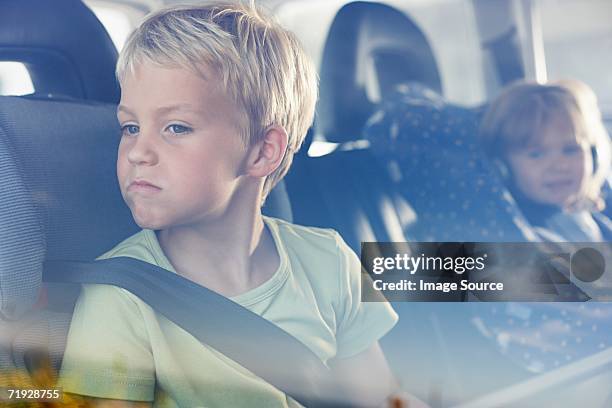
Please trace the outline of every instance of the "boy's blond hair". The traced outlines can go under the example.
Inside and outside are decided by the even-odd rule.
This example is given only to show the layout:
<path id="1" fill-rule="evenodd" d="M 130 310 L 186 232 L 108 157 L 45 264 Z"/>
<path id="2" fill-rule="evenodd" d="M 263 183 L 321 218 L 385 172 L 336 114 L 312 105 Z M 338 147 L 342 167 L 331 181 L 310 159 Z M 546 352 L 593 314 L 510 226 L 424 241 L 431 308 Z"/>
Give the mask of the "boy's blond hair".
<path id="1" fill-rule="evenodd" d="M 573 81 L 563 81 L 546 85 L 522 81 L 507 87 L 488 109 L 480 126 L 479 139 L 486 152 L 493 158 L 505 161 L 505 156 L 508 151 L 525 148 L 536 142 L 542 128 L 552 121 L 561 118 L 567 120 L 578 140 L 586 140 L 597 155 L 597 167 L 584 189 L 579 202 L 575 203 L 575 208 L 586 207 L 592 209 L 601 209 L 603 202 L 601 198 L 601 189 L 610 170 L 610 139 L 603 125 L 597 102 L 592 103 L 584 87 L 590 90 L 586 84 Z"/>
<path id="2" fill-rule="evenodd" d="M 227 1 L 193 5 L 175 6 L 163 9 L 148 16 L 129 37 L 119 57 L 116 72 L 119 83 L 140 63 L 145 62 L 189 68 L 201 73 L 202 67 L 212 69 L 221 81 L 225 90 L 244 114 L 242 118 L 242 135 L 246 146 L 260 141 L 268 128 L 274 125 L 283 127 L 288 134 L 288 146 L 281 164 L 265 181 L 263 192 L 264 198 L 288 171 L 294 154 L 300 147 L 313 120 L 317 93 L 317 75 L 315 67 L 294 34 L 286 30 L 255 6 L 253 0 L 248 3 Z"/>

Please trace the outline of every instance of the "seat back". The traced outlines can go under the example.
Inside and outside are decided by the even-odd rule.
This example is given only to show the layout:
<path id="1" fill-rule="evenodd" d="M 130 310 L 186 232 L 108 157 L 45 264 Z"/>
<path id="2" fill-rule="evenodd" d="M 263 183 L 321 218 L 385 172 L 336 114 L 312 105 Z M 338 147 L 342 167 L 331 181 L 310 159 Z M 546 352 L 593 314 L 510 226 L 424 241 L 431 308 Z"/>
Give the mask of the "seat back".
<path id="1" fill-rule="evenodd" d="M 79 0 L 3 0 L 0 16 L 0 61 L 13 61 L 23 63 L 28 70 L 36 93 L 46 95 L 62 95 L 78 98 L 114 103 L 119 101 L 119 88 L 115 79 L 114 70 L 117 58 L 117 51 L 105 29 L 90 9 Z"/>
<path id="2" fill-rule="evenodd" d="M 288 186 L 292 201 L 294 217 L 298 223 L 336 228 L 355 252 L 360 252 L 360 243 L 367 241 L 406 241 L 405 230 L 415 219 L 415 214 L 410 205 L 397 191 L 384 169 L 375 160 L 366 144 L 360 144 L 364 125 L 376 106 L 366 90 L 369 76 L 375 76 L 381 92 L 387 92 L 395 82 L 410 79 L 425 82 L 434 87 L 441 86 L 435 59 L 426 38 L 419 29 L 406 15 L 387 5 L 367 2 L 353 2 L 342 7 L 332 23 L 325 46 L 321 68 L 320 96 L 314 129 L 315 138 L 338 143 L 338 148 L 331 153 L 320 157 L 308 157 L 305 153 L 309 146 L 305 145 L 301 154 L 296 158 L 288 176 Z"/>
<path id="3" fill-rule="evenodd" d="M 293 214 L 295 222 L 304 225 L 333 228 L 339 232 L 347 243 L 356 253 L 360 253 L 361 242 L 403 242 L 407 240 L 403 230 L 415 220 L 415 214 L 411 206 L 397 191 L 386 175 L 384 169 L 376 163 L 368 148 L 346 151 L 338 151 L 326 156 L 309 158 L 295 161 L 287 177 L 287 186 L 291 199 Z"/>

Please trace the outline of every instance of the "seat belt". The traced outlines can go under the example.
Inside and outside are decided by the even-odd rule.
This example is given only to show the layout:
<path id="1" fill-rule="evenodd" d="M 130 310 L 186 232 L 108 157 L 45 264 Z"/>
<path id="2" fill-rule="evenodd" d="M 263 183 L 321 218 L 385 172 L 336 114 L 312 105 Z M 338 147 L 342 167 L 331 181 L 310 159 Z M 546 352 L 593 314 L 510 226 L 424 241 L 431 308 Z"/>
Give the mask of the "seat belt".
<path id="1" fill-rule="evenodd" d="M 223 296 L 161 267 L 131 257 L 116 257 L 91 262 L 69 261 L 45 261 L 44 266 L 43 280 L 47 282 L 88 284 L 108 284 L 123 288 L 137 296 L 154 309 L 191 334 L 201 342 L 214 348 L 307 407 L 332 407 L 346 406 L 329 400 L 332 381 L 331 372 L 310 349 L 294 337 L 264 318 Z M 286 375 L 288 365 L 291 371 L 295 376 Z"/>

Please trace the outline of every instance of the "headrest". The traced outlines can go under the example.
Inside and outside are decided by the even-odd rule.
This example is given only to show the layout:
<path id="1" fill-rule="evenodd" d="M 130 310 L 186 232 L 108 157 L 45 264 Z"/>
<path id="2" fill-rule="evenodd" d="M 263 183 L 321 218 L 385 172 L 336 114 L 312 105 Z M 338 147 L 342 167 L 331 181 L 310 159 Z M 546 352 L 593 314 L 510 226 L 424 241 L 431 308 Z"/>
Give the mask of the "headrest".
<path id="1" fill-rule="evenodd" d="M 441 91 L 441 83 L 436 62 L 430 46 L 422 31 L 403 13 L 387 5 L 365 2 L 354 2 L 346 5 L 339 10 L 331 26 L 326 42 L 322 60 L 320 78 L 320 97 L 317 113 L 316 130 L 329 141 L 342 142 L 359 139 L 366 121 L 374 109 L 374 105 L 366 93 L 366 83 L 371 80 L 378 85 L 378 91 L 384 97 L 396 84 L 407 81 L 415 81 L 420 82 L 435 90 Z"/>
<path id="2" fill-rule="evenodd" d="M 401 86 L 381 106 L 368 123 L 366 134 L 373 153 L 389 170 L 392 177 L 401 191 L 416 211 L 417 221 L 407 234 L 419 241 L 459 241 L 492 242 L 534 241 L 538 239 L 507 190 L 491 164 L 476 143 L 476 137 L 479 120 L 479 111 L 444 103 L 441 97 L 434 97 L 431 90 L 425 93 L 423 98 L 418 98 L 414 88 Z"/>
<path id="3" fill-rule="evenodd" d="M 107 32 L 91 10 L 79 0 L 3 0 L 0 16 L 0 61 L 14 61 L 24 63 L 28 69 L 36 94 L 58 94 L 83 99 L 88 99 L 112 103 L 119 102 L 119 90 L 114 74 L 117 52 Z"/>
<path id="4" fill-rule="evenodd" d="M 41 286 L 43 260 L 92 260 L 139 230 L 121 196 L 116 177 L 116 158 L 120 134 L 115 105 L 80 101 L 37 100 L 29 98 L 0 96 L 0 209 L 0 314 L 0 318 L 18 318 L 36 302 Z M 266 214 L 291 221 L 291 210 L 284 184 L 280 183 L 270 192 L 265 209 Z"/>

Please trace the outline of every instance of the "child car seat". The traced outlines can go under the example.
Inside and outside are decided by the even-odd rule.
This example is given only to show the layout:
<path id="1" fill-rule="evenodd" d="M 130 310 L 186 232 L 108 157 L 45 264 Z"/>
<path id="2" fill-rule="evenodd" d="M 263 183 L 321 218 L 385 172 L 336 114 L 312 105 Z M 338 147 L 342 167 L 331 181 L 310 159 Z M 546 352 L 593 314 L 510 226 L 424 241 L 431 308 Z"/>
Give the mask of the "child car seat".
<path id="1" fill-rule="evenodd" d="M 388 169 L 389 173 L 406 198 L 413 205 L 418 218 L 410 227 L 407 233 L 420 241 L 458 241 L 489 242 L 533 241 L 538 239 L 521 213 L 490 162 L 477 146 L 475 138 L 478 130 L 479 111 L 450 104 L 436 93 L 420 84 L 408 83 L 399 86 L 382 103 L 367 125 L 365 134 L 370 143 L 373 154 Z"/>

